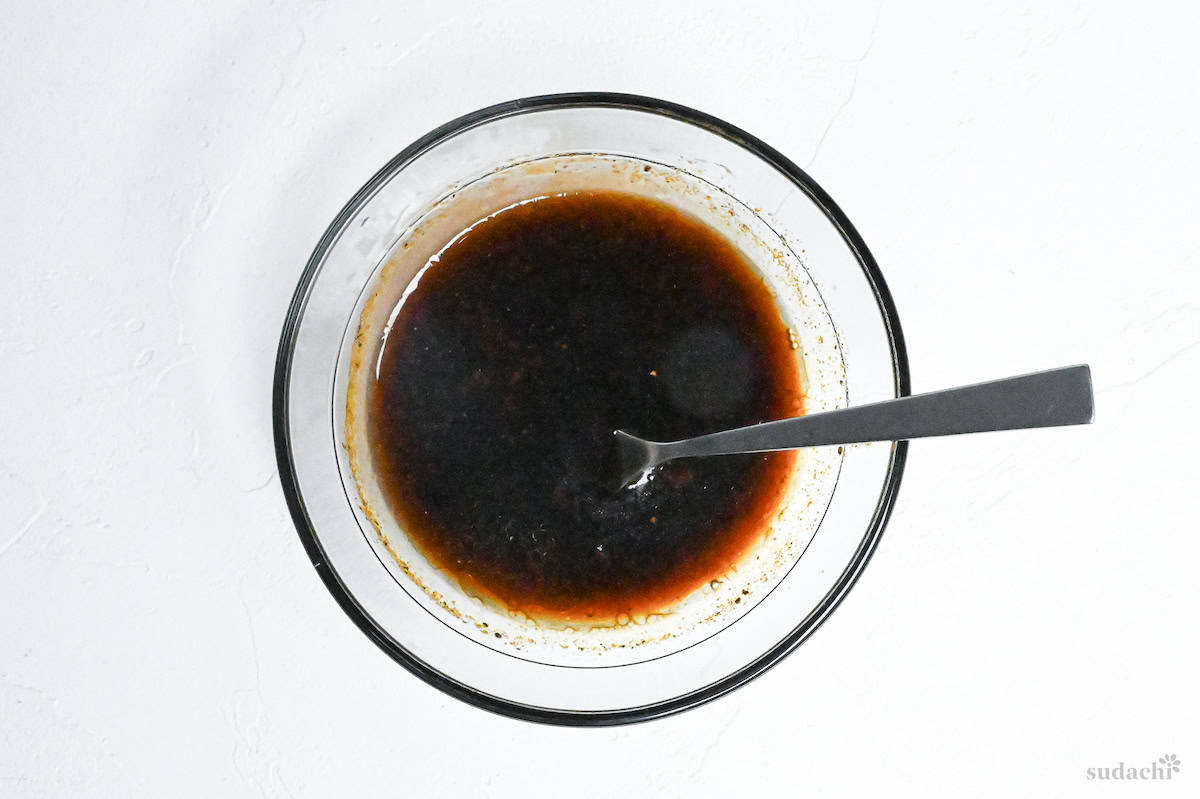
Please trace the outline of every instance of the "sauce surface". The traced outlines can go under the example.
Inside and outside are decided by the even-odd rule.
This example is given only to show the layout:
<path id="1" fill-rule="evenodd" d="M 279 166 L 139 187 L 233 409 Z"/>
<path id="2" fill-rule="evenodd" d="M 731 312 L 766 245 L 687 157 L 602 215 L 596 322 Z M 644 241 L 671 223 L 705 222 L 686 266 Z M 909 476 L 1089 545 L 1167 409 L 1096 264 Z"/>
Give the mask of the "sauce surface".
<path id="1" fill-rule="evenodd" d="M 774 300 L 758 273 L 723 235 L 700 221 L 660 202 L 616 192 L 580 192 L 528 201 L 478 222 L 443 250 L 401 300 L 385 336 L 368 398 L 368 440 L 381 491 L 411 540 L 435 566 L 452 575 L 464 589 L 535 617 L 598 622 L 662 610 L 727 571 L 765 534 L 791 478 L 794 452 L 679 460 L 660 467 L 637 488 L 618 489 L 614 430 L 623 429 L 653 440 L 670 440 L 801 414 L 803 401 L 796 355 Z"/>

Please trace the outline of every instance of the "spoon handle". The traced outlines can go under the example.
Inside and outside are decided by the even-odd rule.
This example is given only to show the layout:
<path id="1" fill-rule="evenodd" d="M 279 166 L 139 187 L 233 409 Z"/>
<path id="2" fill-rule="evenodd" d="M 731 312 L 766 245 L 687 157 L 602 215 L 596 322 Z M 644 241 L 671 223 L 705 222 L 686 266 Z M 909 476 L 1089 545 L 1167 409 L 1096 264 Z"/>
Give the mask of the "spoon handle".
<path id="1" fill-rule="evenodd" d="M 1094 406 L 1089 366 L 1078 365 L 859 406 L 729 430 L 680 441 L 660 444 L 664 460 L 679 457 L 771 451 L 813 446 L 899 440 L 992 431 L 1086 424 L 1094 419 Z"/>

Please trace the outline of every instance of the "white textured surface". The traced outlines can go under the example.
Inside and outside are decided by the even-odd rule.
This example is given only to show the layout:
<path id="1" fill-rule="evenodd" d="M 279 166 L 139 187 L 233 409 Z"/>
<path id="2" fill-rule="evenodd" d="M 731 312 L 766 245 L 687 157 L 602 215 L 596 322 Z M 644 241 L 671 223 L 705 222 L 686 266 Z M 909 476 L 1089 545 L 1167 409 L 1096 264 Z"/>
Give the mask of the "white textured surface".
<path id="1" fill-rule="evenodd" d="M 1200 702 L 1195 627 L 1200 553 L 1192 505 L 1200 469 L 1194 413 L 1200 338 L 1197 115 L 1200 21 L 1191 4 L 996 3 L 972 8 L 824 4 L 827 9 L 684 3 L 554 5 L 383 2 L 354 4 L 21 4 L 7 9 L 0 35 L 0 205 L 5 253 L 0 284 L 0 796 L 145 796 L 517 795 L 527 788 L 573 796 L 814 795 L 1195 795 L 1200 778 Z M 301 266 L 327 223 L 364 179 L 413 138 L 456 115 L 513 96 L 592 88 L 634 91 L 693 105 L 753 131 L 810 169 L 853 219 L 880 261 L 901 309 L 917 391 L 1082 360 L 1092 363 L 1099 397 L 1094 427 L 915 443 L 894 520 L 865 576 L 830 622 L 785 663 L 731 697 L 674 719 L 618 730 L 560 730 L 498 719 L 447 698 L 401 671 L 346 619 L 315 576 L 289 523 L 274 469 L 269 388 L 278 328 Z M 1146 762 L 1170 752 L 1183 761 L 1170 785 L 1088 783 L 1087 767 Z"/>

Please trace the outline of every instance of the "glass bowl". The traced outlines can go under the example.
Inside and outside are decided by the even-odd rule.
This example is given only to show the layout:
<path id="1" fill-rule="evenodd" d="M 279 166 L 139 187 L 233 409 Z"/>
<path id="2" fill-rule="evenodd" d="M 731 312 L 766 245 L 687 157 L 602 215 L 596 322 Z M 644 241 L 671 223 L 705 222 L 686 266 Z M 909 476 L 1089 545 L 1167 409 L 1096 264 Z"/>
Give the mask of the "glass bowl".
<path id="1" fill-rule="evenodd" d="M 780 153 L 731 125 L 692 109 L 640 96 L 588 93 L 524 98 L 477 111 L 438 128 L 406 148 L 361 188 L 330 225 L 307 263 L 283 326 L 274 382 L 274 431 L 281 481 L 300 538 L 326 587 L 363 632 L 407 670 L 452 696 L 492 711 L 527 720 L 570 725 L 608 725 L 644 720 L 680 711 L 721 696 L 772 666 L 809 636 L 841 601 L 876 548 L 898 490 L 906 451 L 904 443 L 815 448 L 801 452 L 789 492 L 775 521 L 749 557 L 668 613 L 585 630 L 546 624 L 480 604 L 422 558 L 370 488 L 369 469 L 352 456 L 362 434 L 355 422 L 364 355 L 360 324 L 369 324 L 380 294 L 405 285 L 425 257 L 405 257 L 441 243 L 475 219 L 530 196 L 581 188 L 615 188 L 667 201 L 721 229 L 756 264 L 789 324 L 806 388 L 807 413 L 909 394 L 908 368 L 896 310 L 878 267 L 848 219 L 816 183 Z"/>

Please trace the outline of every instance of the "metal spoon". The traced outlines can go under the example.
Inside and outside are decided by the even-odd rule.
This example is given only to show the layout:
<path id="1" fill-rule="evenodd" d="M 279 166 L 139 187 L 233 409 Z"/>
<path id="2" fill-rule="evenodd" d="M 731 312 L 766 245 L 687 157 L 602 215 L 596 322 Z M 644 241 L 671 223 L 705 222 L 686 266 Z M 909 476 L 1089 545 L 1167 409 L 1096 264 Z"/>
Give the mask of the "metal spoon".
<path id="1" fill-rule="evenodd" d="M 1089 366 L 1079 365 L 848 408 L 718 432 L 673 442 L 648 441 L 617 429 L 614 433 L 618 444 L 623 487 L 642 481 L 655 466 L 675 458 L 784 450 L 814 446 L 897 440 L 993 431 L 1086 424 L 1094 419 L 1094 404 Z"/>

